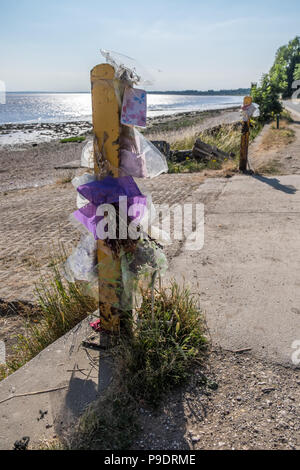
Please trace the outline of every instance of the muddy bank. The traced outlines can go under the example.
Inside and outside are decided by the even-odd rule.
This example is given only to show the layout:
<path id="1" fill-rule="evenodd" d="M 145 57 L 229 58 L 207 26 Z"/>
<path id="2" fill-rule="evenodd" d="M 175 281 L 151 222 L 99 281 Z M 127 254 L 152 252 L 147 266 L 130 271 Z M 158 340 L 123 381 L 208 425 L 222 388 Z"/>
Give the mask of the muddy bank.
<path id="1" fill-rule="evenodd" d="M 36 146 L 26 145 L 10 148 L 4 148 L 0 149 L 0 159 L 1 163 L 0 176 L 0 192 L 5 192 L 18 189 L 33 188 L 55 183 L 58 181 L 68 180 L 72 177 L 73 172 L 66 170 L 56 170 L 55 167 L 80 158 L 84 143 L 71 143 L 63 144 L 58 141 L 43 143 Z"/>

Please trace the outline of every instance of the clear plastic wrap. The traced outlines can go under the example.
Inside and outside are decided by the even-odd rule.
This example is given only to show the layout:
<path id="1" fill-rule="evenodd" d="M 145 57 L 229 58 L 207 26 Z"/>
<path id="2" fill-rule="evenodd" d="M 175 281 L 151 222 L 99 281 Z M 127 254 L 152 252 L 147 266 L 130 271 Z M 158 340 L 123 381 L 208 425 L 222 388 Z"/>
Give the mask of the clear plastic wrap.
<path id="1" fill-rule="evenodd" d="M 97 179 L 96 175 L 92 174 L 86 173 L 82 175 L 73 179 L 72 182 L 73 185 L 76 190 L 81 186 L 85 184 L 87 184 L 97 180 Z M 77 208 L 80 209 L 84 207 L 90 202 L 79 193 L 77 193 Z"/>
<path id="2" fill-rule="evenodd" d="M 112 51 L 101 49 L 100 51 L 102 55 L 110 65 L 114 66 L 116 73 L 116 78 L 127 81 L 132 84 L 140 84 L 146 86 L 153 85 L 154 81 L 152 76 L 146 68 L 140 64 L 134 59 L 125 55 Z"/>
<path id="3" fill-rule="evenodd" d="M 154 222 L 157 217 L 157 212 L 154 205 L 153 206 L 152 198 L 151 194 L 144 193 L 147 197 L 147 206 L 143 216 L 140 220 L 139 224 L 143 230 L 143 232 L 163 246 L 169 246 L 172 242 L 170 235 L 165 231 L 156 225 L 154 225 Z"/>
<path id="4" fill-rule="evenodd" d="M 165 231 L 161 229 L 155 225 L 152 225 L 147 233 L 148 233 L 149 236 L 154 239 L 159 243 L 164 246 L 167 246 L 172 244 L 172 240 L 169 234 Z"/>
<path id="5" fill-rule="evenodd" d="M 147 171 L 146 162 L 144 155 L 138 155 L 125 149 L 121 149 L 119 154 L 120 164 L 120 169 L 119 173 L 121 177 L 129 175 L 138 178 L 146 178 L 148 175 Z"/>
<path id="6" fill-rule="evenodd" d="M 119 158 L 120 162 L 120 177 L 131 176 L 138 178 L 154 178 L 164 173 L 168 173 L 168 164 L 165 156 L 135 128 L 131 128 L 124 126 L 125 128 L 121 134 Z M 81 166 L 87 168 L 94 168 L 94 149 L 93 142 L 89 142 L 84 148 L 82 154 Z"/>
<path id="7" fill-rule="evenodd" d="M 116 281 L 116 288 L 120 293 L 118 302 L 114 299 L 111 305 L 115 308 L 121 311 L 127 311 L 138 306 L 141 296 L 141 288 L 153 288 L 156 280 L 158 276 L 162 276 L 167 272 L 168 264 L 166 257 L 158 244 L 150 239 L 144 234 L 143 238 L 137 242 L 136 249 L 132 252 L 121 252 L 120 260 L 121 262 L 121 277 L 120 281 Z M 86 294 L 94 297 L 98 300 L 98 274 L 101 269 L 101 264 L 97 264 L 97 245 L 91 235 L 86 235 L 82 237 L 78 246 L 63 266 L 64 275 L 68 282 L 84 281 L 82 286 Z M 109 278 L 107 280 L 103 282 L 109 282 Z"/>
<path id="8" fill-rule="evenodd" d="M 93 141 L 89 141 L 84 147 L 82 151 L 81 160 L 81 167 L 86 168 L 94 169 L 94 145 Z"/>
<path id="9" fill-rule="evenodd" d="M 69 282 L 82 281 L 93 282 L 98 280 L 97 261 L 97 243 L 92 235 L 88 234 L 82 236 L 78 246 L 73 252 L 64 265 L 64 273 L 66 278 Z"/>
<path id="10" fill-rule="evenodd" d="M 168 166 L 166 158 L 161 152 L 136 129 L 131 129 L 127 128 L 121 136 L 120 147 L 121 145 L 120 154 L 120 168 L 122 176 L 128 175 L 141 178 L 149 178 L 151 179 L 160 175 L 160 174 L 168 172 Z"/>
<path id="11" fill-rule="evenodd" d="M 253 118 L 257 118 L 260 117 L 260 108 L 258 104 L 254 103 L 253 104 L 255 108 L 255 109 L 252 115 Z"/>
<path id="12" fill-rule="evenodd" d="M 241 112 L 243 120 L 244 121 L 246 122 L 253 117 L 254 118 L 256 118 L 260 116 L 260 109 L 258 104 L 254 103 L 242 107 Z"/>
<path id="13" fill-rule="evenodd" d="M 154 242 L 145 237 L 138 242 L 134 252 L 124 253 L 121 256 L 121 261 L 122 281 L 123 287 L 121 301 L 121 307 L 125 310 L 132 309 L 136 304 L 139 293 L 138 286 L 142 285 L 145 287 L 154 287 L 154 282 L 158 275 L 162 276 L 165 274 L 168 268 L 168 262 L 161 248 Z"/>
<path id="14" fill-rule="evenodd" d="M 137 141 L 140 154 L 144 155 L 145 160 L 146 164 L 147 176 L 149 178 L 153 178 L 158 176 L 164 173 L 168 173 L 168 166 L 166 158 L 156 147 L 141 134 L 138 130 L 134 129 L 134 132 L 136 140 Z"/>
<path id="15" fill-rule="evenodd" d="M 147 173 L 146 164 L 144 156 L 139 154 L 138 142 L 136 141 L 136 137 L 134 133 L 134 129 L 130 127 L 124 126 L 121 133 L 120 138 L 119 165 L 120 165 L 119 172 L 119 176 L 132 176 L 138 178 L 147 178 Z"/>

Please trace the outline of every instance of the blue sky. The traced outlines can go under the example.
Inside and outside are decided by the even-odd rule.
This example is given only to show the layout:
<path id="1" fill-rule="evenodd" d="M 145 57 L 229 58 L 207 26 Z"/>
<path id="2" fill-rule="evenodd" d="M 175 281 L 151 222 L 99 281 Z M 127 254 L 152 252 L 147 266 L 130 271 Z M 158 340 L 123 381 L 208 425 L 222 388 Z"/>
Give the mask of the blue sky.
<path id="1" fill-rule="evenodd" d="M 148 67 L 155 79 L 154 89 L 211 89 L 247 87 L 269 69 L 278 48 L 300 33 L 300 0 L 255 0 L 249 1 L 221 0 L 151 0 L 147 1 L 123 0 L 106 1 L 96 0 L 0 0 L 0 80 L 5 81 L 8 91 L 22 90 L 61 91 L 89 91 L 89 71 L 95 65 L 102 62 L 99 50 L 103 48 L 129 55 Z"/>

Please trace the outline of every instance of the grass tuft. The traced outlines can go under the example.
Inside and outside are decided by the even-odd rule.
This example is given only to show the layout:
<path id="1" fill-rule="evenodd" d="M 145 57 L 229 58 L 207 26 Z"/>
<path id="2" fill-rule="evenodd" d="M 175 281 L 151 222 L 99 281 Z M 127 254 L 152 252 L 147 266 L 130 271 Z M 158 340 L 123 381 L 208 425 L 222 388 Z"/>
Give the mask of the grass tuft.
<path id="1" fill-rule="evenodd" d="M 64 144 L 67 143 L 81 143 L 85 141 L 86 139 L 86 137 L 84 136 L 74 136 L 76 137 L 71 137 L 62 139 L 61 138 L 60 143 Z"/>
<path id="2" fill-rule="evenodd" d="M 40 308 L 40 314 L 38 323 L 29 322 L 26 326 L 27 331 L 25 335 L 18 335 L 16 344 L 6 366 L 0 369 L 0 378 L 1 380 L 21 367 L 37 355 L 44 349 L 73 328 L 81 321 L 98 308 L 97 302 L 92 298 L 85 296 L 80 284 L 76 284 L 70 283 L 64 280 L 59 270 L 59 264 L 62 260 L 52 260 L 49 264 L 52 273 L 49 276 L 42 278 L 36 286 L 36 295 L 38 304 Z"/>
<path id="3" fill-rule="evenodd" d="M 203 320 L 195 299 L 187 289 L 179 287 L 177 283 L 173 283 L 170 288 L 162 288 L 155 291 L 154 306 L 152 312 L 152 292 L 144 292 L 142 305 L 137 312 L 137 321 L 134 327 L 134 334 L 121 345 L 122 353 L 118 356 L 122 358 L 121 368 L 130 392 L 137 400 L 142 400 L 153 406 L 158 405 L 163 395 L 175 386 L 181 385 L 190 377 L 191 369 L 200 359 L 205 348 L 206 342 L 203 332 Z"/>
<path id="4" fill-rule="evenodd" d="M 207 130 L 201 133 L 186 137 L 173 143 L 171 147 L 174 150 L 185 150 L 193 148 L 196 140 L 199 138 L 204 142 L 221 150 L 229 154 L 235 154 L 234 161 L 236 167 L 237 167 L 240 155 L 241 135 L 241 127 L 236 124 L 231 124 L 229 125 L 222 125 L 217 128 Z M 192 158 L 192 156 L 185 161 L 179 163 L 169 162 L 169 173 L 188 173 L 197 172 L 209 169 L 212 170 L 220 170 L 223 166 L 224 162 L 220 160 L 212 160 L 208 162 L 200 162 Z M 250 135 L 250 143 L 258 135 L 262 128 L 262 125 L 253 120 Z"/>
<path id="5" fill-rule="evenodd" d="M 117 387 L 115 383 L 112 390 L 112 386 L 99 400 L 92 404 L 81 418 L 72 436 L 66 439 L 63 445 L 67 450 L 115 450 L 120 451 L 129 449 L 134 439 L 138 434 L 140 428 L 138 418 L 137 402 L 130 396 L 124 387 Z"/>
<path id="6" fill-rule="evenodd" d="M 71 175 L 67 175 L 61 178 L 56 181 L 56 185 L 64 185 L 68 184 L 72 182 L 74 176 L 70 174 Z"/>

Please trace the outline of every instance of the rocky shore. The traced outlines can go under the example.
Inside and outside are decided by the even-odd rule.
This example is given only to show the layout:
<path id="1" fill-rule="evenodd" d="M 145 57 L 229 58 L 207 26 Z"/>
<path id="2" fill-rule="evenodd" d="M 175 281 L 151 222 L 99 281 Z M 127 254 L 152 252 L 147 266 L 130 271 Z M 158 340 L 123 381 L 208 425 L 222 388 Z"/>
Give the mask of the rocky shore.
<path id="1" fill-rule="evenodd" d="M 32 123 L 28 124 L 26 123 L 4 124 L 0 126 L 0 147 L 8 147 L 36 143 L 42 143 L 74 136 L 86 135 L 92 131 L 92 122 L 84 121 L 82 122 L 47 123 Z"/>
<path id="2" fill-rule="evenodd" d="M 75 122 L 39 123 L 9 123 L 0 125 L 0 150 L 4 147 L 13 147 L 26 144 L 42 143 L 66 138 L 76 136 L 89 135 L 92 131 L 92 125 L 91 121 L 74 121 Z M 164 115 L 151 118 L 148 118 L 147 125 L 146 134 L 165 132 L 172 130 L 176 130 L 192 126 L 207 119 L 228 114 L 238 110 L 236 107 L 222 110 L 204 111 L 198 111 L 179 113 L 171 115 Z"/>

